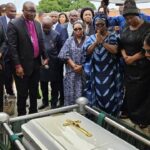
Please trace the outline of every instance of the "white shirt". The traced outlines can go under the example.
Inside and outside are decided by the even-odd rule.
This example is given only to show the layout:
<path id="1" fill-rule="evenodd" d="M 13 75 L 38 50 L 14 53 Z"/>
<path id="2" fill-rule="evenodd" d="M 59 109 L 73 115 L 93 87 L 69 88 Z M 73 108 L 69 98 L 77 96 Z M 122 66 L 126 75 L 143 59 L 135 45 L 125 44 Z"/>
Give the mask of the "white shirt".
<path id="1" fill-rule="evenodd" d="M 69 21 L 67 28 L 68 36 L 71 37 L 73 32 L 73 26 Z"/>
<path id="2" fill-rule="evenodd" d="M 54 24 L 52 28 L 54 30 L 55 30 L 58 23 L 58 22 Z"/>
<path id="3" fill-rule="evenodd" d="M 6 16 L 5 15 L 5 18 L 6 17 L 7 24 L 8 24 L 10 20 L 11 19 Z"/>

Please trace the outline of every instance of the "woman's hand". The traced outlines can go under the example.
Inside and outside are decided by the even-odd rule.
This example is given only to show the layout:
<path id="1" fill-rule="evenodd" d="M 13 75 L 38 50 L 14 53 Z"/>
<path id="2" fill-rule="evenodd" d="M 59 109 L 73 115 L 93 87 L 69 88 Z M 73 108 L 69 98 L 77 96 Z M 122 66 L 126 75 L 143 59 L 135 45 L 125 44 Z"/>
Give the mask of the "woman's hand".
<path id="1" fill-rule="evenodd" d="M 97 30 L 96 37 L 96 43 L 99 44 L 103 43 L 104 40 L 101 34 L 100 35 L 100 30 Z"/>
<path id="2" fill-rule="evenodd" d="M 125 51 L 126 50 L 122 50 L 121 52 L 124 59 L 125 60 L 128 56 Z"/>
<path id="3" fill-rule="evenodd" d="M 124 60 L 126 63 L 127 65 L 128 63 L 128 65 L 133 63 L 134 61 L 134 60 L 133 56 L 128 56 L 125 51 L 124 48 L 121 52 Z"/>
<path id="4" fill-rule="evenodd" d="M 142 59 L 144 57 L 142 53 L 140 52 L 137 53 L 132 56 L 127 55 L 125 51 L 126 50 L 122 50 L 121 52 L 124 59 L 127 65 L 128 64 L 129 65 L 138 60 Z"/>
<path id="5" fill-rule="evenodd" d="M 134 56 L 126 56 L 126 58 L 124 59 L 126 63 L 126 64 L 130 65 L 131 64 L 135 61 Z"/>
<path id="6" fill-rule="evenodd" d="M 74 71 L 75 72 L 81 74 L 82 72 L 82 65 L 78 65 L 76 64 L 73 69 Z"/>
<path id="7" fill-rule="evenodd" d="M 133 63 L 134 61 L 134 57 L 132 56 L 128 56 L 125 51 L 126 50 L 122 50 L 121 52 L 124 60 L 127 65 L 128 63 L 128 65 Z"/>

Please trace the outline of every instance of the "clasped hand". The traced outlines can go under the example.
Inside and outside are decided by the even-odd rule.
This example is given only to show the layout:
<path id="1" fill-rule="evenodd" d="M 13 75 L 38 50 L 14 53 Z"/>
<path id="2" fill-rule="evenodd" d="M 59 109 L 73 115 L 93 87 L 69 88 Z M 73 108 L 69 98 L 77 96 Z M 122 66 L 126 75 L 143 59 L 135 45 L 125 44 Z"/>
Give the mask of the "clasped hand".
<path id="1" fill-rule="evenodd" d="M 96 33 L 96 43 L 99 44 L 103 43 L 104 39 L 102 35 L 101 35 L 99 31 Z"/>
<path id="2" fill-rule="evenodd" d="M 133 63 L 134 61 L 134 57 L 132 56 L 128 56 L 124 50 L 122 54 L 124 59 L 124 62 L 125 60 L 126 64 L 128 64 L 128 65 Z"/>
<path id="3" fill-rule="evenodd" d="M 73 69 L 74 71 L 75 72 L 81 74 L 82 72 L 82 65 L 76 65 L 78 64 L 74 65 Z"/>

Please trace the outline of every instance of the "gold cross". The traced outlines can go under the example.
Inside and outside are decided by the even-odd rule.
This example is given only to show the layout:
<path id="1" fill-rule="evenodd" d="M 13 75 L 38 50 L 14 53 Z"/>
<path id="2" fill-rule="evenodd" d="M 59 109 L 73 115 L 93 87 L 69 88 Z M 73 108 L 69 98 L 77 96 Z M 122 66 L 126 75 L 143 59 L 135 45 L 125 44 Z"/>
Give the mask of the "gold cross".
<path id="1" fill-rule="evenodd" d="M 69 119 L 67 119 L 65 123 L 64 122 L 63 126 L 67 126 L 71 125 L 75 127 L 87 136 L 90 137 L 92 136 L 92 134 L 80 126 L 80 125 L 78 124 L 82 122 L 79 120 L 74 121 Z"/>

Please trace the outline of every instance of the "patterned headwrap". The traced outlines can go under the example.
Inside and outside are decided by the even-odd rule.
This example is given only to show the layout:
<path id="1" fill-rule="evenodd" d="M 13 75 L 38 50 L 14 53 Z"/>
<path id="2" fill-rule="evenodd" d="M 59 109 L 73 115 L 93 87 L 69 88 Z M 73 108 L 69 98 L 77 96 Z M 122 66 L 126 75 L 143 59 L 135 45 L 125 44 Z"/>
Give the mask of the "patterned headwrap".
<path id="1" fill-rule="evenodd" d="M 93 19 L 93 25 L 95 30 L 95 27 L 96 21 L 101 20 L 103 20 L 106 24 L 107 28 L 108 26 L 108 22 L 107 17 L 104 13 L 98 12 L 100 13 L 97 13 Z"/>

